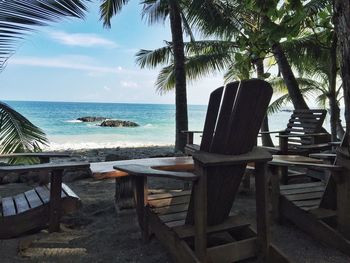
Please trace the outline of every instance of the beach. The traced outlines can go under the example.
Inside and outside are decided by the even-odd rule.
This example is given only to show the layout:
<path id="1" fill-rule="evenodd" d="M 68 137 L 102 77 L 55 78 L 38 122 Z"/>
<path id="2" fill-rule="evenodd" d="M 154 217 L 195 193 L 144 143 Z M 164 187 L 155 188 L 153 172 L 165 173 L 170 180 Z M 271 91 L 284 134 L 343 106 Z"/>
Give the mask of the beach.
<path id="1" fill-rule="evenodd" d="M 114 198 L 115 186 L 115 179 L 97 180 L 91 177 L 72 181 L 67 183 L 81 198 L 83 205 L 79 211 L 63 218 L 60 232 L 48 234 L 47 230 L 8 240 L 0 240 L 0 253 L 2 257 L 1 262 L 7 263 L 16 262 L 133 262 L 172 262 L 170 257 L 159 241 L 153 239 L 147 244 L 142 241 L 134 209 L 119 210 L 115 208 Z M 274 243 L 295 262 L 350 262 L 349 257 L 335 250 L 321 244 L 299 230 L 291 224 L 285 222 L 281 225 L 275 224 L 272 228 L 272 235 Z M 168 156 L 174 155 L 170 145 L 169 147 L 139 147 L 69 151 L 72 156 L 64 160 L 54 159 L 54 162 L 85 160 L 91 162 L 104 161 L 107 156 L 123 159 Z M 238 194 L 237 198 L 232 211 L 248 219 L 254 227 L 255 215 L 255 201 L 254 184 L 252 190 Z M 0 186 L 1 196 L 12 195 L 33 187 L 24 183 L 15 183 Z M 183 184 L 174 180 L 150 180 L 150 188 L 164 188 L 181 189 Z M 252 260 L 248 262 L 256 262 Z"/>

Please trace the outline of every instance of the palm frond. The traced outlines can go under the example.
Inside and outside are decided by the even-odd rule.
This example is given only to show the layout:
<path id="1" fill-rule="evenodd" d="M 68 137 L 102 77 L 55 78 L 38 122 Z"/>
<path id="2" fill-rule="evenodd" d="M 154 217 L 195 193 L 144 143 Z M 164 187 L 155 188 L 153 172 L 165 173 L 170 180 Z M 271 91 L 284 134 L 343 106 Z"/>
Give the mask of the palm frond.
<path id="1" fill-rule="evenodd" d="M 36 26 L 43 26 L 47 25 L 51 22 L 55 22 L 65 17 L 70 17 L 83 18 L 86 8 L 85 3 L 90 0 L 73 0 L 69 1 L 65 0 L 46 0 L 48 1 L 36 0 L 25 1 L 19 0 L 1 0 L 0 17 L 0 70 L 3 69 L 8 58 L 12 54 L 16 51 L 18 41 L 22 40 L 25 34 L 33 31 Z"/>
<path id="2" fill-rule="evenodd" d="M 102 0 L 100 7 L 100 20 L 104 21 L 103 22 L 104 27 L 110 28 L 111 26 L 111 20 L 114 15 L 121 11 L 122 7 L 128 3 L 130 1 L 128 0 Z"/>
<path id="3" fill-rule="evenodd" d="M 141 50 L 137 52 L 136 57 L 136 63 L 142 68 L 154 68 L 160 65 L 168 64 L 172 59 L 173 55 L 171 46 L 167 46 L 153 50 Z"/>
<path id="4" fill-rule="evenodd" d="M 288 94 L 284 94 L 272 102 L 269 106 L 267 110 L 267 114 L 270 115 L 274 113 L 276 113 L 280 111 L 282 107 L 286 105 L 289 102 L 291 102 L 291 98 Z"/>
<path id="5" fill-rule="evenodd" d="M 150 25 L 154 24 L 158 22 L 164 22 L 169 14 L 169 9 L 167 1 L 161 0 L 146 0 L 142 2 L 144 5 L 142 11 L 142 18 L 146 19 L 147 23 Z"/>
<path id="6" fill-rule="evenodd" d="M 157 92 L 162 95 L 170 91 L 174 90 L 175 84 L 175 79 L 174 66 L 172 65 L 170 65 L 163 68 L 162 69 L 158 75 L 155 85 L 156 85 Z"/>
<path id="7" fill-rule="evenodd" d="M 41 146 L 49 144 L 44 132 L 39 128 L 33 124 L 26 118 L 8 105 L 6 103 L 0 102 L 0 154 L 4 153 L 21 152 L 27 152 L 36 151 L 40 150 Z"/>

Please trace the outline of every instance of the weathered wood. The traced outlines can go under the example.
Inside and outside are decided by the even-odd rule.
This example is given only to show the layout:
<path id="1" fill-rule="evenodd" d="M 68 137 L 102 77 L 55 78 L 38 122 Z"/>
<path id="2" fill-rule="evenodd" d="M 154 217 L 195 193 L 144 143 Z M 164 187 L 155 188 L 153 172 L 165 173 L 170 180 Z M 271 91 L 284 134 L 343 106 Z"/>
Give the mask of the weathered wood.
<path id="1" fill-rule="evenodd" d="M 28 202 L 30 206 L 30 208 L 35 208 L 42 205 L 43 203 L 37 193 L 34 189 L 27 191 L 24 193 Z"/>
<path id="2" fill-rule="evenodd" d="M 16 209 L 13 198 L 11 197 L 4 197 L 6 198 L 2 198 L 2 208 L 3 216 L 9 216 L 16 215 Z"/>
<path id="3" fill-rule="evenodd" d="M 238 230 L 242 228 L 248 227 L 250 224 L 248 223 L 242 218 L 238 216 L 230 216 L 226 221 L 219 225 L 209 226 L 207 228 L 207 234 L 220 232 L 226 230 L 228 231 L 233 230 Z M 194 227 L 191 225 L 183 225 L 175 227 L 173 229 L 181 239 L 184 239 L 189 237 L 193 237 L 195 234 Z"/>
<path id="4" fill-rule="evenodd" d="M 195 162 L 195 169 L 196 173 L 200 176 L 199 180 L 195 182 L 193 187 L 194 209 L 194 228 L 195 232 L 194 239 L 194 245 L 195 249 L 194 250 L 197 257 L 201 262 L 205 263 L 208 261 L 207 254 L 207 235 L 208 213 L 208 199 L 207 201 L 208 196 L 207 177 L 208 177 L 207 170 Z"/>
<path id="5" fill-rule="evenodd" d="M 17 213 L 21 213 L 29 210 L 29 205 L 26 199 L 24 194 L 22 193 L 13 197 L 13 198 L 16 208 Z"/>
<path id="6" fill-rule="evenodd" d="M 82 163 L 66 162 L 68 163 L 63 163 L 59 164 L 51 163 L 38 164 L 30 165 L 7 166 L 0 166 L 0 172 L 20 172 L 37 171 L 44 170 L 51 171 L 56 170 L 69 169 L 73 168 L 78 169 L 89 168 L 89 163 L 81 162 Z"/>
<path id="7" fill-rule="evenodd" d="M 45 186 L 40 186 L 33 190 L 27 191 L 23 194 L 20 194 L 13 197 L 6 197 L 1 199 L 3 210 L 5 206 L 5 214 L 0 213 L 0 239 L 7 238 L 12 238 L 32 230 L 45 228 L 49 222 L 50 202 L 49 188 Z M 71 190 L 72 196 L 66 195 L 61 191 L 62 212 L 65 214 L 75 211 L 80 207 L 80 201 Z M 6 215 L 6 208 L 9 204 L 12 210 L 11 214 Z M 43 202 L 39 194 L 40 193 L 45 202 Z M 26 206 L 24 202 L 28 202 Z"/>
<path id="8" fill-rule="evenodd" d="M 317 186 L 315 187 L 308 187 L 296 189 L 283 190 L 282 189 L 281 194 L 285 195 L 296 194 L 306 193 L 319 192 L 324 192 L 325 188 L 324 186 Z"/>
<path id="9" fill-rule="evenodd" d="M 271 86 L 262 80 L 248 80 L 227 85 L 225 89 L 220 88 L 213 92 L 210 99 L 202 141 L 199 154 L 194 157 L 194 173 L 197 177 L 194 181 L 187 213 L 181 210 L 188 201 L 188 195 L 177 195 L 171 196 L 163 195 L 157 195 L 146 204 L 144 199 L 140 199 L 146 191 L 141 181 L 136 186 L 137 211 L 141 227 L 148 224 L 149 233 L 154 233 L 158 238 L 170 251 L 177 262 L 204 262 L 221 261 L 228 262 L 232 260 L 249 258 L 255 255 L 256 239 L 249 241 L 254 235 L 247 235 L 247 227 L 241 227 L 233 228 L 225 223 L 229 216 L 230 211 L 248 162 L 255 162 L 257 195 L 257 215 L 259 256 L 263 260 L 269 260 L 269 246 L 267 201 L 267 184 L 266 163 L 273 157 L 258 149 L 254 148 L 255 140 L 272 94 Z M 143 168 L 134 166 L 122 167 L 119 162 L 115 167 L 135 176 L 136 179 L 145 180 L 149 174 L 154 175 L 154 166 L 147 164 Z M 182 229 L 182 237 L 191 234 L 194 238 L 182 239 L 175 231 Z M 215 244 L 217 238 L 234 244 L 230 245 Z M 211 233 L 215 236 L 206 237 L 208 232 L 215 229 L 219 232 Z M 207 256 L 210 250 L 216 259 Z M 185 176 L 177 176 L 177 179 L 187 180 Z M 210 238 L 210 248 L 207 247 L 207 238 Z M 235 241 L 233 234 L 237 234 L 239 241 Z M 223 225 L 229 227 L 229 233 Z M 140 164 L 139 160 L 134 160 L 135 163 Z M 147 221 L 143 220 L 146 213 Z M 186 221 L 182 220 L 186 215 Z"/>
<path id="10" fill-rule="evenodd" d="M 60 227 L 59 222 L 61 215 L 62 206 L 61 201 L 62 178 L 63 174 L 63 170 L 53 170 L 51 176 L 50 197 L 50 203 L 49 224 L 49 232 L 55 232 L 59 231 Z"/>
<path id="11" fill-rule="evenodd" d="M 321 199 L 322 195 L 323 197 L 323 193 L 322 191 L 320 192 L 314 192 L 310 193 L 296 194 L 284 195 L 288 200 L 295 201 L 305 200 L 314 199 Z"/>
<path id="12" fill-rule="evenodd" d="M 35 190 L 38 194 L 43 203 L 49 203 L 50 199 L 50 194 L 48 188 L 45 186 L 37 186 L 39 187 L 35 187 Z"/>
<path id="13" fill-rule="evenodd" d="M 139 224 L 142 230 L 142 236 L 145 242 L 149 239 L 148 216 L 146 213 L 145 208 L 146 207 L 148 198 L 147 197 L 148 192 L 147 191 L 147 178 L 145 177 L 140 176 L 135 178 L 135 191 L 136 211 L 138 215 L 138 218 Z"/>
<path id="14" fill-rule="evenodd" d="M 345 238 L 339 232 L 332 228 L 322 221 L 317 219 L 314 215 L 297 207 L 292 203 L 282 196 L 281 197 L 281 201 L 280 210 L 283 217 L 290 220 L 300 228 L 315 238 L 326 244 L 339 250 L 348 255 L 350 254 L 350 242 Z"/>
<path id="15" fill-rule="evenodd" d="M 196 152 L 192 158 L 201 163 L 204 167 L 215 166 L 226 166 L 231 165 L 246 164 L 249 162 L 266 162 L 271 160 L 272 156 L 263 149 L 259 147 L 255 147 L 246 153 L 234 155 L 226 155 L 213 153 L 209 153 L 200 151 Z"/>
<path id="16" fill-rule="evenodd" d="M 216 246 L 212 248 L 208 248 L 208 257 L 211 262 L 234 262 L 253 257 L 255 256 L 257 248 L 257 237 L 246 239 L 232 243 L 224 244 L 225 245 Z M 266 262 L 265 260 L 260 262 Z"/>
<path id="17" fill-rule="evenodd" d="M 322 125 L 326 116 L 327 110 L 307 110 L 307 112 L 301 112 L 294 110 L 292 115 L 288 122 L 286 129 L 279 133 L 279 146 L 274 148 L 270 147 L 264 147 L 272 153 L 275 154 L 301 154 L 305 155 L 313 151 L 323 148 L 325 149 L 330 148 L 329 145 L 325 144 L 319 145 L 329 140 L 330 140 L 330 135 L 322 131 Z M 264 132 L 267 133 L 275 133 L 273 132 Z"/>
<path id="18" fill-rule="evenodd" d="M 268 260 L 270 242 L 269 219 L 269 213 L 267 205 L 269 203 L 268 198 L 269 198 L 268 193 L 267 167 L 266 163 L 256 163 L 256 173 L 255 177 L 256 187 L 256 207 L 257 235 L 258 255 L 261 261 L 263 262 Z"/>
<path id="19" fill-rule="evenodd" d="M 172 157 L 156 158 L 152 158 L 138 159 L 137 163 L 141 165 L 146 165 L 150 167 L 156 167 L 154 168 L 162 167 L 163 170 L 174 171 L 192 171 L 194 168 L 193 160 L 192 157 L 186 157 Z M 124 160 L 120 161 L 115 161 L 90 163 L 90 169 L 95 179 L 114 178 L 123 177 L 128 176 L 128 173 L 116 170 L 112 167 L 116 165 L 116 164 L 121 165 L 125 165 L 134 164 L 136 160 Z"/>
<path id="20" fill-rule="evenodd" d="M 192 181 L 196 180 L 198 176 L 192 173 L 186 172 L 180 172 L 164 171 L 158 170 L 155 168 L 144 165 L 134 164 L 130 164 L 128 165 L 118 165 L 113 167 L 116 169 L 122 171 L 127 172 L 130 174 L 134 174 L 138 176 L 139 176 L 162 177 L 167 178 L 183 180 Z"/>

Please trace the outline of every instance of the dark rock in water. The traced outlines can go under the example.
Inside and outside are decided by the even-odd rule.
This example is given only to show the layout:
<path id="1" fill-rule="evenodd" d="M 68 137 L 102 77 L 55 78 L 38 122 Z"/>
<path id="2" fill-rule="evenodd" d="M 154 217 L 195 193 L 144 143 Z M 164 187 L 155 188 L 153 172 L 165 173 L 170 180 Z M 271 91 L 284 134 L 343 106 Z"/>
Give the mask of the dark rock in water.
<path id="1" fill-rule="evenodd" d="M 79 120 L 83 122 L 97 122 L 106 120 L 108 118 L 102 117 L 87 116 L 85 117 L 81 117 L 76 119 Z"/>
<path id="2" fill-rule="evenodd" d="M 136 123 L 135 122 L 119 120 L 104 120 L 100 125 L 100 126 L 107 127 L 137 127 L 140 125 Z"/>

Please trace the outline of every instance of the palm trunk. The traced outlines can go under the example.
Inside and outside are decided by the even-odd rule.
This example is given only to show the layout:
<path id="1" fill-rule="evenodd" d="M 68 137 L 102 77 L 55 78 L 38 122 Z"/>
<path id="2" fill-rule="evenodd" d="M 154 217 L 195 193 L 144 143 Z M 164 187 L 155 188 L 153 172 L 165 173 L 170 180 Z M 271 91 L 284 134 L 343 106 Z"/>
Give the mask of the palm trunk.
<path id="1" fill-rule="evenodd" d="M 169 0 L 170 18 L 170 22 L 173 48 L 175 73 L 175 94 L 176 116 L 176 127 L 175 134 L 176 132 L 175 149 L 177 151 L 183 151 L 186 144 L 186 135 L 180 131 L 188 130 L 188 120 L 187 105 L 186 82 L 185 62 L 184 49 L 182 26 L 182 23 L 180 11 L 176 0 Z"/>
<path id="2" fill-rule="evenodd" d="M 334 11 L 334 18 L 336 31 L 338 38 L 338 45 L 340 56 L 340 65 L 343 87 L 344 95 L 345 111 L 346 129 L 346 133 L 344 137 L 342 148 L 349 156 L 350 154 L 350 96 L 350 32 L 350 15 L 349 17 L 350 9 L 350 2 L 342 0 L 335 0 Z"/>
<path id="3" fill-rule="evenodd" d="M 290 96 L 295 109 L 309 109 L 309 108 L 304 99 L 300 91 L 299 86 L 296 80 L 290 65 L 287 59 L 280 43 L 275 43 L 272 47 L 272 51 L 276 60 L 278 64 L 279 69 L 282 74 L 284 80 L 288 90 L 288 92 Z"/>
<path id="4" fill-rule="evenodd" d="M 255 62 L 255 64 L 257 72 L 257 76 L 259 79 L 263 79 L 264 70 L 263 59 L 260 59 Z M 262 141 L 262 145 L 265 146 L 273 147 L 274 145 L 271 138 L 270 134 L 262 134 L 261 137 Z M 261 131 L 269 131 L 268 117 L 267 114 L 266 114 L 261 126 Z"/>
<path id="5" fill-rule="evenodd" d="M 337 37 L 335 33 L 334 31 L 332 39 L 332 43 L 330 53 L 330 61 L 329 82 L 329 94 L 328 94 L 330 110 L 330 120 L 332 141 L 337 141 L 337 125 L 340 120 L 340 110 L 337 104 L 336 95 L 336 87 L 337 65 Z"/>

